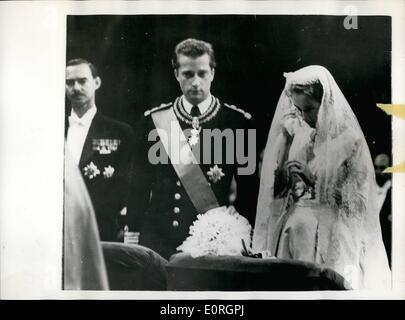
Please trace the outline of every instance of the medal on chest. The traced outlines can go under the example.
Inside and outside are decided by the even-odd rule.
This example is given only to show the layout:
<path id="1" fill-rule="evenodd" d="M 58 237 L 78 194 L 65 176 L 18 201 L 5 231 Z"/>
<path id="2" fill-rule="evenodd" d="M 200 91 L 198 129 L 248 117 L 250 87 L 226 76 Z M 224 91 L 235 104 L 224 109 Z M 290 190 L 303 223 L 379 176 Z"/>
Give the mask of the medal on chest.
<path id="1" fill-rule="evenodd" d="M 190 132 L 191 134 L 188 139 L 188 143 L 192 146 L 196 145 L 199 141 L 199 137 L 201 130 L 200 123 L 199 125 L 199 120 L 197 117 L 193 117 L 192 122 L 192 127 L 193 127 Z"/>

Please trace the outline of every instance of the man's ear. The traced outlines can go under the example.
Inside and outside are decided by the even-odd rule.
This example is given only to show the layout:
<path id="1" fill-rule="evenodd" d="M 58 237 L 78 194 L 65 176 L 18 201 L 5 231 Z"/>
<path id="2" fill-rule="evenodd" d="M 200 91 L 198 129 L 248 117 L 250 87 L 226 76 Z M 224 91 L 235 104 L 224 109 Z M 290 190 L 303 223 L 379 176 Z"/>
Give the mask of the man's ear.
<path id="1" fill-rule="evenodd" d="M 212 80 L 214 80 L 215 72 L 215 68 L 211 68 L 212 78 Z"/>
<path id="2" fill-rule="evenodd" d="M 174 75 L 177 81 L 180 80 L 178 78 L 179 74 L 178 73 L 178 69 L 174 69 Z"/>
<path id="3" fill-rule="evenodd" d="M 95 87 L 96 90 L 100 88 L 101 86 L 101 84 L 102 82 L 100 77 L 96 77 L 95 80 L 96 89 Z"/>

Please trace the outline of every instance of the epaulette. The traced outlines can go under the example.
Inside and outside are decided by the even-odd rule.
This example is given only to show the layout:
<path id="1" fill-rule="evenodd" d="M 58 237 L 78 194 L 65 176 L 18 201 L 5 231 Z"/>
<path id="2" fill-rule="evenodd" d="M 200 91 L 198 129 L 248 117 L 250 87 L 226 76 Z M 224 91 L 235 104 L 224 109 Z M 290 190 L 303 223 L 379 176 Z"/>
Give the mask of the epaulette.
<path id="1" fill-rule="evenodd" d="M 246 118 L 250 120 L 252 118 L 251 114 L 233 105 L 231 105 L 224 103 L 225 106 L 238 112 L 242 113 L 244 116 Z"/>
<path id="2" fill-rule="evenodd" d="M 144 116 L 146 117 L 150 115 L 150 114 L 155 112 L 166 108 L 171 106 L 173 104 L 171 101 L 170 103 L 162 104 L 161 105 L 148 110 L 144 112 Z"/>

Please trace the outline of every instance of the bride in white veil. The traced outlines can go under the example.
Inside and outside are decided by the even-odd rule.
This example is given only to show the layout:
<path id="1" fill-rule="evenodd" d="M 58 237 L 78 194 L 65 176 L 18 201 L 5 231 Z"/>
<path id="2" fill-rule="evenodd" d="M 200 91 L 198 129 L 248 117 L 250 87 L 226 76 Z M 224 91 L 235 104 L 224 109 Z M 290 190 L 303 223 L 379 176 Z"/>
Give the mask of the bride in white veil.
<path id="1" fill-rule="evenodd" d="M 333 269 L 346 278 L 353 288 L 388 288 L 390 284 L 390 272 L 387 258 L 383 244 L 376 202 L 376 186 L 374 170 L 368 147 L 358 122 L 346 99 L 328 70 L 321 66 L 309 66 L 294 72 L 285 74 L 286 84 L 279 100 L 271 126 L 263 159 L 260 188 L 253 242 L 253 251 L 268 251 L 279 258 L 302 260 L 317 263 Z"/>

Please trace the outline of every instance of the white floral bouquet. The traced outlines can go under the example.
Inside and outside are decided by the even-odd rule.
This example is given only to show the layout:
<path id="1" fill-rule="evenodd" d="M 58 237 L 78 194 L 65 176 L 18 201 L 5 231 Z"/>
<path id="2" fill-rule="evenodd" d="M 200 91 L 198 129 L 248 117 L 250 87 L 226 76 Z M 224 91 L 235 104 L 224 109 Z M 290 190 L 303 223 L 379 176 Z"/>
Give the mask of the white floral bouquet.
<path id="1" fill-rule="evenodd" d="M 226 207 L 224 206 L 209 210 L 204 214 L 199 214 L 190 229 L 190 236 L 176 249 L 190 254 L 194 258 L 201 256 L 208 255 L 220 256 L 225 255 L 231 255 L 236 256 L 241 255 L 244 250 L 244 245 L 250 248 L 251 242 L 251 236 L 252 228 L 247 219 L 240 215 L 233 206 Z"/>

